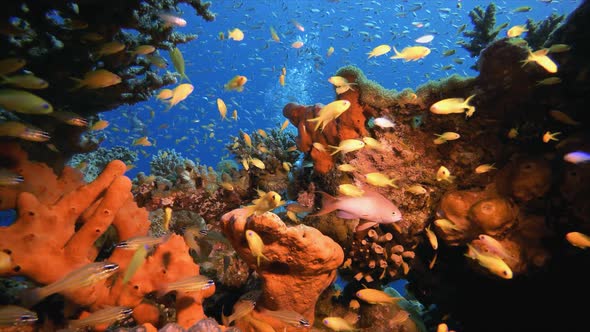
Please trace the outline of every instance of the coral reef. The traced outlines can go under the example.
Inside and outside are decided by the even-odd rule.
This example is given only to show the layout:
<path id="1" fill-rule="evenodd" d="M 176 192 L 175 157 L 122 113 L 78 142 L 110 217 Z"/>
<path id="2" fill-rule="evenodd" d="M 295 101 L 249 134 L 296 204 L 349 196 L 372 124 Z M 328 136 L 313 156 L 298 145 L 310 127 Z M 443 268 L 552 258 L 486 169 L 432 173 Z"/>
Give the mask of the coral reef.
<path id="1" fill-rule="evenodd" d="M 249 218 L 246 209 L 236 209 L 222 216 L 222 230 L 238 253 L 251 267 L 255 268 L 262 281 L 262 291 L 252 315 L 256 319 L 264 320 L 278 330 L 286 327 L 287 331 L 296 331 L 297 328 L 278 321 L 274 321 L 267 317 L 261 309 L 276 310 L 292 310 L 302 315 L 312 324 L 314 320 L 315 304 L 323 290 L 331 284 L 336 276 L 336 269 L 343 263 L 343 252 L 339 245 L 313 228 L 302 225 L 288 227 L 274 214 L 270 212 Z M 264 255 L 269 260 L 262 260 L 259 267 L 245 239 L 245 230 L 252 230 L 259 234 L 264 244 Z M 245 320 L 238 320 L 235 325 L 244 330 L 248 330 L 250 324 Z"/>
<path id="2" fill-rule="evenodd" d="M 175 45 L 185 43 L 196 38 L 194 34 L 183 34 L 175 31 L 174 27 L 161 18 L 162 13 L 177 13 L 179 4 L 186 4 L 195 9 L 196 13 L 208 21 L 214 20 L 214 14 L 209 11 L 210 3 L 199 0 L 179 0 L 128 2 L 115 1 L 74 3 L 62 0 L 53 2 L 24 1 L 7 3 L 0 15 L 2 30 L 0 36 L 4 46 L 0 52 L 0 59 L 12 57 L 24 60 L 25 65 L 20 71 L 27 70 L 46 81 L 48 85 L 45 89 L 36 90 L 35 94 L 47 101 L 56 110 L 73 111 L 82 117 L 88 117 L 124 104 L 132 104 L 149 99 L 155 90 L 178 81 L 179 75 L 164 71 L 147 58 L 130 51 L 141 45 L 151 45 L 157 50 L 150 55 L 163 59 L 157 52 L 173 49 Z M 87 151 L 98 146 L 80 140 L 80 136 L 87 128 L 66 124 L 62 120 L 49 116 L 18 114 L 19 121 L 33 125 L 47 132 L 52 138 L 52 143 L 66 159 L 72 154 Z M 121 77 L 121 83 L 97 89 L 78 89 L 65 94 L 75 83 L 71 78 L 80 78 L 90 71 L 99 69 L 107 70 Z M 55 154 L 42 146 L 34 146 L 39 157 L 47 155 L 45 162 L 54 163 Z"/>
<path id="3" fill-rule="evenodd" d="M 41 284 L 49 284 L 58 280 L 71 271 L 95 260 L 106 248 L 95 248 L 95 241 L 112 226 L 116 229 L 118 240 L 126 240 L 136 236 L 147 235 L 149 224 L 146 210 L 137 207 L 130 191 L 132 182 L 123 175 L 126 168 L 124 163 L 116 160 L 109 163 L 95 181 L 85 185 L 81 180 L 81 173 L 67 166 L 59 177 L 43 164 L 28 161 L 25 154 L 17 145 L 2 145 L 2 158 L 6 168 L 22 175 L 25 179 L 25 183 L 7 189 L 0 187 L 2 209 L 17 209 L 17 219 L 11 226 L 0 228 L 1 250 L 10 255 L 11 269 L 3 272 L 3 276 L 25 276 Z M 143 301 L 147 294 L 165 287 L 167 283 L 198 274 L 199 268 L 188 253 L 188 248 L 181 237 L 173 235 L 155 249 L 126 284 L 117 275 L 111 281 L 103 280 L 91 285 L 62 292 L 69 303 L 93 312 L 107 305 L 124 305 L 132 308 L 150 306 Z M 204 317 L 202 306 L 203 298 L 215 292 L 213 287 L 208 290 L 180 295 L 176 299 L 176 317 L 180 325 L 189 326 Z M 108 261 L 117 264 L 123 272 L 130 263 L 134 251 L 117 248 L 108 256 Z M 158 307 L 153 310 L 135 310 L 133 319 L 138 323 L 158 323 Z"/>
<path id="4" fill-rule="evenodd" d="M 116 146 L 111 148 L 98 148 L 97 150 L 83 154 L 76 154 L 69 160 L 67 164 L 72 167 L 79 169 L 84 175 L 84 182 L 92 182 L 102 171 L 109 162 L 113 160 L 120 160 L 127 165 L 133 165 L 137 159 L 137 152 L 133 151 L 126 147 L 122 146 Z"/>
<path id="5" fill-rule="evenodd" d="M 176 173 L 180 166 L 181 170 L 185 164 L 185 160 L 180 153 L 178 153 L 173 149 L 166 149 L 162 150 L 159 150 L 157 154 L 152 156 L 152 160 L 150 162 L 150 170 L 151 174 L 157 176 L 165 178 L 170 181 L 175 182 L 177 174 Z"/>
<path id="6" fill-rule="evenodd" d="M 262 130 L 248 134 L 240 130 L 239 137 L 232 136 L 230 143 L 225 146 L 238 162 L 242 164 L 247 172 L 251 182 L 256 183 L 259 189 L 266 191 L 275 191 L 284 196 L 289 184 L 289 177 L 288 175 L 298 156 L 298 152 L 293 150 L 294 143 L 294 136 L 291 132 L 283 131 L 276 129 L 271 129 L 268 133 Z M 252 159 L 258 160 L 262 162 L 264 169 L 252 162 Z"/>
<path id="7" fill-rule="evenodd" d="M 469 16 L 474 27 L 474 29 L 470 31 L 464 31 L 463 34 L 466 37 L 472 39 L 468 42 L 463 41 L 458 43 L 469 52 L 472 57 L 477 57 L 484 48 L 493 41 L 494 41 L 500 31 L 507 26 L 507 23 L 496 28 L 496 20 L 495 16 L 496 12 L 496 7 L 494 3 L 490 3 L 486 8 L 484 13 L 483 7 L 477 6 L 469 12 Z"/>
<path id="8" fill-rule="evenodd" d="M 560 15 L 553 13 L 545 19 L 537 22 L 531 19 L 527 19 L 526 25 L 527 33 L 524 39 L 527 41 L 528 45 L 531 49 L 536 50 L 543 47 L 547 39 L 550 38 L 551 33 L 554 31 L 565 18 L 565 15 Z"/>

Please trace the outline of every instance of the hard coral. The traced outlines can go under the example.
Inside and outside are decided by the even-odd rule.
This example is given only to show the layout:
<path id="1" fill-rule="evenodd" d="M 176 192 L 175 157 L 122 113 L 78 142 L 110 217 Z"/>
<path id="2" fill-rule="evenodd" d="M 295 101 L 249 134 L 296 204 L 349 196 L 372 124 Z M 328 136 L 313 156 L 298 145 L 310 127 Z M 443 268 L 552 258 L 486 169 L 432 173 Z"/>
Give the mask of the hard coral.
<path id="1" fill-rule="evenodd" d="M 482 49 L 483 49 L 494 40 L 503 27 L 495 28 L 496 20 L 495 15 L 496 11 L 496 7 L 494 3 L 490 3 L 487 7 L 485 11 L 479 6 L 476 7 L 469 12 L 469 16 L 474 27 L 474 30 L 462 32 L 464 36 L 471 39 L 470 43 L 464 42 L 460 42 L 460 45 L 468 51 L 472 57 L 478 56 Z"/>
<path id="2" fill-rule="evenodd" d="M 147 235 L 149 224 L 146 210 L 137 207 L 130 192 L 132 182 L 122 174 L 127 170 L 123 162 L 115 160 L 108 164 L 96 180 L 88 184 L 82 183 L 80 173 L 67 166 L 59 179 L 44 165 L 26 160 L 26 155 L 15 146 L 4 145 L 2 151 L 3 159 L 12 161 L 9 169 L 20 174 L 30 175 L 33 170 L 36 175 L 25 178 L 25 183 L 10 190 L 0 191 L 4 208 L 15 208 L 19 216 L 12 225 L 0 229 L 0 249 L 11 256 L 11 269 L 3 274 L 9 276 L 26 276 L 41 284 L 49 284 L 58 280 L 71 271 L 95 260 L 99 254 L 99 248 L 95 248 L 95 241 L 112 225 L 117 231 L 119 240 L 125 240 L 135 236 Z M 182 238 L 178 236 L 171 236 L 167 241 L 157 247 L 126 285 L 118 277 L 113 282 L 101 281 L 90 286 L 68 291 L 63 294 L 71 303 L 88 308 L 93 311 L 108 305 L 122 305 L 133 307 L 140 305 L 147 294 L 164 287 L 167 283 L 198 274 L 199 266 L 194 263 Z M 203 299 L 214 291 L 214 287 L 206 292 L 199 292 L 177 297 L 177 315 L 179 322 L 188 327 L 204 316 L 201 304 Z M 133 255 L 133 251 L 116 248 L 107 260 L 119 265 L 121 271 L 126 269 Z M 153 320 L 153 314 L 143 318 L 139 313 L 148 311 L 135 312 L 135 320 L 140 323 Z M 41 179 L 37 183 L 28 179 Z"/>
<path id="3" fill-rule="evenodd" d="M 329 238 L 323 235 L 316 229 L 302 225 L 294 227 L 288 227 L 274 214 L 269 212 L 258 216 L 253 216 L 249 218 L 246 209 L 238 209 L 225 214 L 221 219 L 223 232 L 241 257 L 251 266 L 255 268 L 263 281 L 262 293 L 256 307 L 272 310 L 292 310 L 302 314 L 312 325 L 314 320 L 315 304 L 323 290 L 327 288 L 335 279 L 337 267 L 342 264 L 344 255 L 340 246 Z M 256 266 L 256 258 L 252 254 L 245 240 L 245 233 L 246 229 L 252 230 L 259 234 L 264 244 L 264 254 L 269 261 L 262 260 L 260 266 Z M 256 317 L 271 323 L 262 312 L 255 312 Z M 239 321 L 237 326 L 247 331 L 247 323 Z M 295 327 L 289 326 L 286 331 L 296 331 Z M 283 326 L 272 326 L 277 330 Z"/>

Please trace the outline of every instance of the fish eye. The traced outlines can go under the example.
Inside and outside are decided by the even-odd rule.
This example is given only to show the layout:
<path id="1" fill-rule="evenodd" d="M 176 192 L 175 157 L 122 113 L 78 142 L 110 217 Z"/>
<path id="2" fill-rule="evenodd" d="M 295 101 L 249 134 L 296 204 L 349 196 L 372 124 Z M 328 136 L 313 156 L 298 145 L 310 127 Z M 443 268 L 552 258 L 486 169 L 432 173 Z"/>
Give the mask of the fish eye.
<path id="1" fill-rule="evenodd" d="M 326 326 L 329 322 L 329 320 L 328 319 L 324 319 L 323 322 Z"/>
<path id="2" fill-rule="evenodd" d="M 26 314 L 22 314 L 21 316 L 20 314 L 19 320 L 25 322 L 29 322 L 38 320 L 38 317 L 36 315 Z"/>
<path id="3" fill-rule="evenodd" d="M 46 103 L 42 105 L 42 108 L 45 109 L 49 109 L 49 104 Z"/>

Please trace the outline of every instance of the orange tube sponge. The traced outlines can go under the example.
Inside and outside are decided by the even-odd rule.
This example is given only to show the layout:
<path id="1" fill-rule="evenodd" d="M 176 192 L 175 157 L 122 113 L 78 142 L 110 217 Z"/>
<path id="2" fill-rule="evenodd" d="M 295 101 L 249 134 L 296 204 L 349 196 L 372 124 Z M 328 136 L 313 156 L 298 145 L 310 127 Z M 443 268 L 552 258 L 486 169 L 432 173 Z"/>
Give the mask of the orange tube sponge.
<path id="1" fill-rule="evenodd" d="M 12 225 L 0 228 L 0 250 L 10 255 L 10 268 L 3 271 L 2 276 L 25 276 L 41 284 L 49 284 L 60 279 L 73 270 L 95 261 L 99 252 L 95 247 L 95 241 L 112 225 L 117 231 L 119 240 L 126 240 L 132 237 L 147 235 L 149 227 L 148 212 L 137 206 L 131 193 L 131 180 L 123 175 L 127 166 L 119 160 L 111 161 L 93 182 L 84 184 L 78 171 L 67 166 L 58 178 L 47 165 L 28 161 L 25 154 L 15 145 L 2 145 L 0 157 L 9 162 L 9 170 L 24 176 L 25 182 L 9 188 L 2 188 L 0 195 L 3 208 L 16 208 L 18 217 Z M 140 306 L 145 295 L 162 288 L 168 283 L 199 274 L 199 266 L 193 262 L 182 236 L 172 235 L 150 254 L 128 283 L 123 284 L 120 275 L 115 275 L 114 280 L 103 280 L 86 287 L 64 292 L 66 299 L 78 305 L 86 307 L 92 312 L 105 306 L 125 305 L 133 308 Z M 215 287 L 211 287 L 206 290 L 184 294 L 177 294 L 177 316 L 179 324 L 187 328 L 205 317 L 202 306 L 203 299 L 213 294 Z M 117 264 L 122 271 L 128 266 L 134 251 L 117 248 L 107 260 Z M 155 323 L 154 311 L 144 308 L 135 312 L 134 317 L 138 323 Z"/>

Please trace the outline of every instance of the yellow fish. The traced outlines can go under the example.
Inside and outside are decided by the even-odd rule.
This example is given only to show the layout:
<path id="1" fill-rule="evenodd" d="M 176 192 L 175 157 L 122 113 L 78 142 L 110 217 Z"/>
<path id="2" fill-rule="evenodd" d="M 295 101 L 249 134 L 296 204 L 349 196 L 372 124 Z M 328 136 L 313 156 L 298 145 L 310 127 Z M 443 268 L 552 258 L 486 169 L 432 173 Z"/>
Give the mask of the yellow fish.
<path id="1" fill-rule="evenodd" d="M 260 159 L 256 158 L 251 158 L 251 156 L 248 160 L 249 163 L 260 169 L 265 169 L 265 165 Z"/>
<path id="2" fill-rule="evenodd" d="M 169 230 L 170 222 L 172 218 L 172 208 L 168 207 L 165 207 L 164 210 L 164 221 L 163 226 L 164 230 L 168 231 Z"/>
<path id="3" fill-rule="evenodd" d="M 344 319 L 340 317 L 334 316 L 330 316 L 322 319 L 322 323 L 327 327 L 334 331 L 357 331 L 357 329 L 352 326 L 349 322 Z"/>
<path id="4" fill-rule="evenodd" d="M 406 62 L 411 61 L 416 61 L 425 57 L 430 54 L 431 50 L 424 46 L 413 46 L 404 48 L 400 53 L 395 47 L 393 49 L 396 54 L 389 59 L 402 59 Z"/>
<path id="5" fill-rule="evenodd" d="M 218 110 L 222 118 L 222 120 L 226 120 L 227 111 L 227 107 L 225 103 L 221 98 L 217 98 L 217 102 Z"/>
<path id="6" fill-rule="evenodd" d="M 356 292 L 356 297 L 368 303 L 373 304 L 382 304 L 380 305 L 389 304 L 394 304 L 403 299 L 402 297 L 392 297 L 387 293 L 381 290 L 373 289 L 369 288 L 365 288 Z"/>
<path id="7" fill-rule="evenodd" d="M 555 132 L 553 133 L 549 131 L 548 131 L 543 135 L 542 139 L 544 143 L 547 143 L 552 140 L 556 141 L 560 140 L 555 137 L 558 137 L 556 136 L 562 133 L 560 132 Z"/>
<path id="8" fill-rule="evenodd" d="M 103 56 L 117 53 L 125 49 L 125 44 L 121 43 L 117 41 L 113 41 L 111 42 L 105 43 L 100 46 L 97 51 L 93 54 L 93 58 L 96 60 Z"/>
<path id="9" fill-rule="evenodd" d="M 26 60 L 25 60 L 21 58 L 7 58 L 0 60 L 0 75 L 4 75 L 12 73 L 22 68 L 26 65 Z"/>
<path id="10" fill-rule="evenodd" d="M 235 28 L 232 30 L 228 31 L 228 37 L 226 38 L 236 41 L 242 41 L 244 38 L 244 33 L 239 28 Z"/>
<path id="11" fill-rule="evenodd" d="M 284 121 L 281 126 L 280 129 L 281 132 L 286 129 L 290 122 L 288 119 Z"/>
<path id="12" fill-rule="evenodd" d="M 237 121 L 238 119 L 238 115 L 237 110 L 235 110 L 232 112 L 232 116 L 231 116 L 234 121 Z"/>
<path id="13" fill-rule="evenodd" d="M 382 143 L 375 139 L 371 137 L 363 137 L 362 139 L 366 146 L 372 149 L 379 150 L 384 150 L 384 147 Z"/>
<path id="14" fill-rule="evenodd" d="M 138 246 L 127 267 L 126 267 L 122 282 L 125 285 L 133 276 L 136 272 L 144 263 L 146 259 L 148 253 L 147 246 Z"/>
<path id="15" fill-rule="evenodd" d="M 284 86 L 285 84 L 285 75 L 281 74 L 279 77 L 279 82 L 281 86 Z"/>
<path id="16" fill-rule="evenodd" d="M 169 99 L 173 97 L 174 94 L 173 90 L 169 89 L 163 89 L 157 94 L 156 98 L 159 100 L 164 101 Z"/>
<path id="17" fill-rule="evenodd" d="M 525 25 L 518 25 L 511 27 L 507 32 L 507 36 L 510 38 L 512 38 L 520 36 L 522 33 L 527 32 L 529 31 L 527 30 Z"/>
<path id="18" fill-rule="evenodd" d="M 528 58 L 520 62 L 523 62 L 522 68 L 529 63 L 534 62 L 536 63 L 550 73 L 556 73 L 558 70 L 557 64 L 550 58 L 546 54 L 548 53 L 548 49 L 543 49 L 533 52 L 529 51 Z"/>
<path id="19" fill-rule="evenodd" d="M 346 139 L 341 141 L 340 140 L 339 146 L 334 146 L 330 145 L 328 146 L 334 149 L 334 150 L 331 154 L 331 155 L 335 155 L 336 153 L 341 152 L 344 154 L 361 149 L 366 145 L 363 141 L 355 139 Z"/>
<path id="20" fill-rule="evenodd" d="M 420 185 L 413 185 L 404 189 L 407 191 L 415 195 L 423 195 L 427 193 L 427 190 L 423 187 Z"/>
<path id="21" fill-rule="evenodd" d="M 0 89 L 0 106 L 6 110 L 9 111 L 26 114 L 45 114 L 52 113 L 53 109 L 52 105 L 43 99 L 33 94 L 26 91 L 9 89 Z"/>
<path id="22" fill-rule="evenodd" d="M 132 55 L 145 55 L 153 53 L 156 49 L 154 46 L 150 45 L 139 45 L 132 51 L 131 52 Z"/>
<path id="23" fill-rule="evenodd" d="M 492 170 L 497 169 L 492 165 L 494 164 L 484 164 L 477 166 L 475 169 L 475 173 L 480 174 L 488 172 Z"/>
<path id="24" fill-rule="evenodd" d="M 272 210 L 286 203 L 281 200 L 281 196 L 275 191 L 271 191 L 267 192 L 259 191 L 259 198 L 252 201 L 253 205 L 246 206 L 245 208 L 247 209 L 248 215 L 259 215 Z"/>
<path id="25" fill-rule="evenodd" d="M 370 52 L 366 54 L 368 54 L 368 59 L 379 56 L 383 55 L 391 51 L 391 46 L 384 44 L 383 44 L 373 48 L 374 49 Z"/>
<path id="26" fill-rule="evenodd" d="M 390 178 L 387 176 L 381 173 L 377 172 L 371 172 L 373 173 L 368 173 L 365 175 L 367 182 L 368 183 L 375 186 L 384 187 L 390 186 L 395 188 L 399 188 L 398 187 L 395 183 L 396 178 Z"/>
<path id="27" fill-rule="evenodd" d="M 344 195 L 354 197 L 362 197 L 365 192 L 365 191 L 352 184 L 342 184 L 338 186 L 338 192 Z"/>
<path id="28" fill-rule="evenodd" d="M 247 146 L 251 148 L 253 147 L 251 138 L 249 134 L 245 133 L 243 133 L 244 142 L 245 142 Z"/>
<path id="29" fill-rule="evenodd" d="M 579 232 L 568 232 L 565 237 L 568 242 L 572 245 L 579 248 L 584 249 L 589 248 L 590 246 L 590 237 L 587 235 L 583 233 Z"/>
<path id="30" fill-rule="evenodd" d="M 475 112 L 475 107 L 470 105 L 469 103 L 475 96 L 475 94 L 470 96 L 466 99 L 460 98 L 449 98 L 441 100 L 431 105 L 430 110 L 433 114 L 438 114 L 464 113 L 466 109 L 467 111 L 466 116 L 469 117 Z"/>
<path id="31" fill-rule="evenodd" d="M 17 75 L 6 77 L 0 75 L 0 84 L 6 84 L 22 88 L 29 89 L 44 89 L 50 86 L 48 82 L 34 75 L 30 74 L 24 74 L 22 75 Z"/>
<path id="32" fill-rule="evenodd" d="M 338 117 L 343 113 L 350 108 L 351 103 L 347 100 L 336 100 L 321 108 L 319 112 L 317 117 L 306 120 L 309 122 L 316 122 L 315 130 L 317 131 L 320 126 L 322 131 L 323 131 L 326 125 Z"/>
<path id="33" fill-rule="evenodd" d="M 75 86 L 68 91 L 76 90 L 84 87 L 88 89 L 96 89 L 103 88 L 118 84 L 122 81 L 121 77 L 107 70 L 103 69 L 93 70 L 85 74 L 83 79 L 79 79 L 71 77 L 71 79 L 77 82 Z"/>
<path id="34" fill-rule="evenodd" d="M 232 90 L 240 92 L 242 92 L 244 88 L 244 86 L 247 82 L 248 81 L 247 77 L 240 75 L 236 75 L 225 84 L 224 87 L 225 90 Z"/>
<path id="35" fill-rule="evenodd" d="M 134 140 L 132 144 L 132 145 L 137 146 L 135 145 L 146 146 L 152 146 L 152 144 L 149 140 L 147 136 L 144 136 Z"/>
<path id="36" fill-rule="evenodd" d="M 329 57 L 334 53 L 334 47 L 330 46 L 327 51 L 326 56 Z"/>
<path id="37" fill-rule="evenodd" d="M 169 100 L 165 101 L 168 105 L 166 109 L 163 111 L 165 112 L 169 111 L 171 108 L 187 98 L 193 91 L 194 90 L 194 86 L 193 85 L 188 83 L 184 83 L 179 85 L 173 89 L 173 96 Z"/>
<path id="38" fill-rule="evenodd" d="M 444 166 L 439 166 L 441 167 L 437 170 L 436 177 L 437 181 L 446 181 L 450 183 L 454 182 L 455 176 L 451 176 L 450 171 Z"/>
<path id="39" fill-rule="evenodd" d="M 274 40 L 276 42 L 280 42 L 280 39 L 275 29 L 271 25 L 270 30 L 272 40 Z"/>
<path id="40" fill-rule="evenodd" d="M 436 235 L 430 228 L 430 226 L 429 226 L 425 228 L 425 233 L 433 249 L 436 250 L 438 249 L 438 241 Z"/>
<path id="41" fill-rule="evenodd" d="M 181 82 L 183 78 L 184 79 L 185 79 L 189 82 L 191 82 L 188 76 L 186 75 L 185 70 L 185 62 L 183 56 L 181 52 L 178 48 L 174 47 L 170 52 L 170 57 L 172 61 L 176 71 L 181 75 Z"/>
<path id="42" fill-rule="evenodd" d="M 100 120 L 96 122 L 89 128 L 93 131 L 102 130 L 108 127 L 109 126 L 109 122 L 105 120 Z"/>
<path id="43" fill-rule="evenodd" d="M 246 239 L 250 250 L 252 255 L 256 258 L 257 262 L 257 266 L 260 266 L 260 258 L 264 258 L 265 260 L 269 260 L 263 253 L 264 249 L 264 245 L 263 241 L 259 235 L 255 231 L 248 229 L 245 233 Z"/>
<path id="44" fill-rule="evenodd" d="M 356 168 L 353 166 L 349 164 L 340 164 L 342 165 L 338 165 L 337 168 L 339 171 L 346 172 L 352 172 L 356 171 Z"/>
<path id="45" fill-rule="evenodd" d="M 442 134 L 436 134 L 434 135 L 438 137 L 434 140 L 433 139 L 434 144 L 442 144 L 447 142 L 447 141 L 459 139 L 460 138 L 460 134 L 453 132 L 446 132 Z"/>

